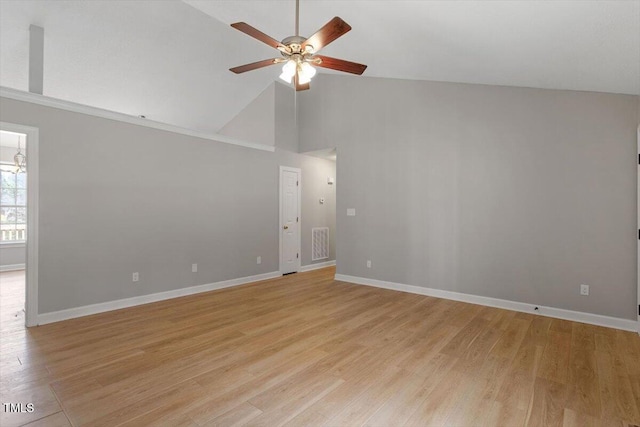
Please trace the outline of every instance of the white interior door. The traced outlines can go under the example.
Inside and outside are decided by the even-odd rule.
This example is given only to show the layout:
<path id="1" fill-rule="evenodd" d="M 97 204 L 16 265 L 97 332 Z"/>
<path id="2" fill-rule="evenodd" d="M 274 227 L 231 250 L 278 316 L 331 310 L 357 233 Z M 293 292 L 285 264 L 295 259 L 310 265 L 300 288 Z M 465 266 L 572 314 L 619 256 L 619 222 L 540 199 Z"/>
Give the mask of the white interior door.
<path id="1" fill-rule="evenodd" d="M 300 266 L 300 209 L 301 169 L 285 167 L 280 166 L 280 173 L 280 272 L 283 274 L 297 272 Z"/>

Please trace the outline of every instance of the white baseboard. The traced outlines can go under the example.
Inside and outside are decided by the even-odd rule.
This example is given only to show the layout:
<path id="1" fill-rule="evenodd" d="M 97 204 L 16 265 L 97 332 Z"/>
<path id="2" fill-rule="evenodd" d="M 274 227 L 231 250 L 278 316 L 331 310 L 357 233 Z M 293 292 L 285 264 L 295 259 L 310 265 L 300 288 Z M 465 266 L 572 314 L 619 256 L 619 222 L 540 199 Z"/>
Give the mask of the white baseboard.
<path id="1" fill-rule="evenodd" d="M 207 284 L 173 290 L 112 301 L 73 308 L 54 312 L 39 314 L 37 324 L 41 325 L 105 312 L 160 301 L 226 288 L 269 279 L 281 276 L 280 272 L 271 272 L 262 274 Z"/>
<path id="2" fill-rule="evenodd" d="M 336 265 L 336 260 L 331 260 L 333 261 L 329 261 L 320 263 L 311 264 L 300 267 L 299 272 L 305 272 L 319 269 Z"/>
<path id="3" fill-rule="evenodd" d="M 452 300 L 481 305 L 540 315 L 601 326 L 629 331 L 638 332 L 637 321 L 593 314 L 537 305 L 500 299 L 456 292 L 396 283 L 346 275 L 336 274 L 334 280 L 393 290 Z"/>
<path id="4" fill-rule="evenodd" d="M 25 264 L 24 263 L 22 264 L 0 265 L 0 272 L 4 272 L 20 270 L 24 270 L 25 268 Z"/>

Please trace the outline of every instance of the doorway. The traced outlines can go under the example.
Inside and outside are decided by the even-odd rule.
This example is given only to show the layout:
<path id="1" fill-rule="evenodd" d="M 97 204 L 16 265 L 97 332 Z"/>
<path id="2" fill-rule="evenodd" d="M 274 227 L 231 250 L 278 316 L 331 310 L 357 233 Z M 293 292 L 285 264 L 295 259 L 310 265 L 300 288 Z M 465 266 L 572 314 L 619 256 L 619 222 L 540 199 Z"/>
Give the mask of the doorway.
<path id="1" fill-rule="evenodd" d="M 300 255 L 301 237 L 301 169 L 289 167 L 280 166 L 279 193 L 279 231 L 280 261 L 279 269 L 281 274 L 289 274 L 299 271 L 301 263 Z"/>
<path id="2" fill-rule="evenodd" d="M 7 321 L 16 326 L 33 326 L 37 325 L 37 279 L 38 275 L 37 256 L 37 233 L 38 223 L 37 219 L 38 197 L 38 128 L 0 122 L 0 188 L 1 192 L 0 217 L 0 249 L 3 261 L 0 265 L 0 292 L 2 306 L 9 310 L 3 310 L 3 324 Z M 4 315 L 12 316 L 5 320 Z"/>

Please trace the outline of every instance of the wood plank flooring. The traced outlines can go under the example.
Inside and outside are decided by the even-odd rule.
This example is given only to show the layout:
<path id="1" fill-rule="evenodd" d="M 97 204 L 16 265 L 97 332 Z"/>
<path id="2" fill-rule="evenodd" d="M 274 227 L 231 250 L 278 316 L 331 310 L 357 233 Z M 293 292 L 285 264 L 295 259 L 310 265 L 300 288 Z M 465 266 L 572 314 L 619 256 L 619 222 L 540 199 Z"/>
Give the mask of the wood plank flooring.
<path id="1" fill-rule="evenodd" d="M 34 403 L 35 412 L 18 414 L 1 413 L 0 425 L 59 426 L 415 426 L 640 426 L 640 337 L 633 333 L 521 313 L 334 281 L 334 269 L 328 268 L 237 287 L 26 329 L 21 305 L 17 303 L 23 272 L 1 273 L 1 402 Z"/>

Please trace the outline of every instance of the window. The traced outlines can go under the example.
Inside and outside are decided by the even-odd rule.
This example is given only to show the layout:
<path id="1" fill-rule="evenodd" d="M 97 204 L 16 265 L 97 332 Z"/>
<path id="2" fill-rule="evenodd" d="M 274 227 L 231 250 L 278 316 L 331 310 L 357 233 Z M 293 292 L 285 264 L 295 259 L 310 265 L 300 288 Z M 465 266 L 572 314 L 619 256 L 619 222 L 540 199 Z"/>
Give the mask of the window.
<path id="1" fill-rule="evenodd" d="M 26 173 L 14 173 L 16 167 L 12 164 L 1 163 L 0 169 L 0 243 L 22 242 L 26 241 Z"/>

